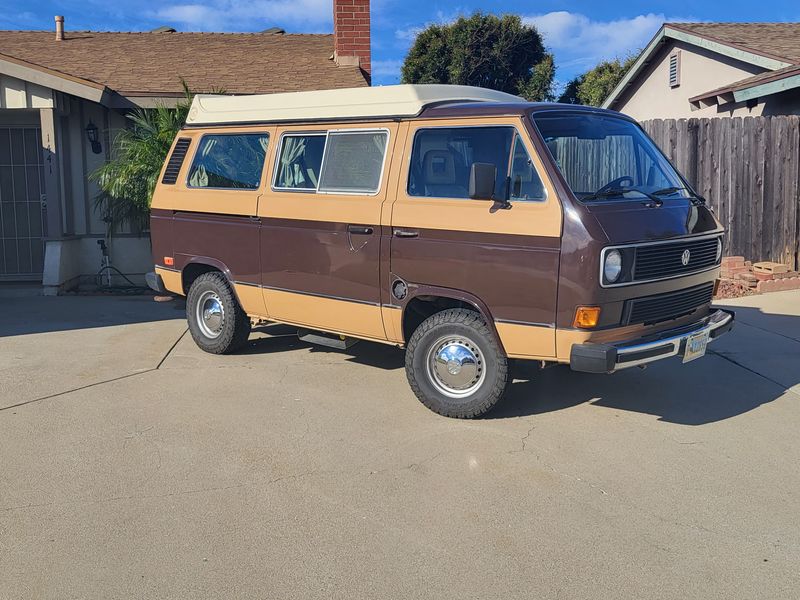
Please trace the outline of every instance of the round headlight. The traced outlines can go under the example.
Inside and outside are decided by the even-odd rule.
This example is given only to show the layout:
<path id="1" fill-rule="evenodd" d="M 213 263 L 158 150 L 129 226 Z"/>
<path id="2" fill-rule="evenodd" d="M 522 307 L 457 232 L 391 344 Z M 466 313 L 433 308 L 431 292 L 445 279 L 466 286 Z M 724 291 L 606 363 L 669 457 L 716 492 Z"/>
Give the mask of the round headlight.
<path id="1" fill-rule="evenodd" d="M 722 244 L 721 239 L 717 239 L 716 258 L 716 262 L 719 262 L 721 258 L 722 254 Z"/>
<path id="2" fill-rule="evenodd" d="M 604 277 L 607 282 L 612 283 L 616 282 L 620 277 L 622 270 L 622 258 L 621 253 L 617 250 L 611 250 L 606 255 L 603 270 Z"/>

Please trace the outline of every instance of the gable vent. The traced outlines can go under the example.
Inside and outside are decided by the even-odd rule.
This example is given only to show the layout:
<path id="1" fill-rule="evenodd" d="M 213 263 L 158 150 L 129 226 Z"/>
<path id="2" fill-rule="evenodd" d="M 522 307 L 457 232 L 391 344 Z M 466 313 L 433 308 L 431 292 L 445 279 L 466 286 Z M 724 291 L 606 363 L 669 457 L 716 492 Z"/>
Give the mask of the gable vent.
<path id="1" fill-rule="evenodd" d="M 167 164 L 162 181 L 163 184 L 175 184 L 191 141 L 191 138 L 179 138 L 171 155 Z"/>
<path id="2" fill-rule="evenodd" d="M 680 51 L 677 51 L 669 56 L 669 87 L 674 88 L 680 86 Z"/>

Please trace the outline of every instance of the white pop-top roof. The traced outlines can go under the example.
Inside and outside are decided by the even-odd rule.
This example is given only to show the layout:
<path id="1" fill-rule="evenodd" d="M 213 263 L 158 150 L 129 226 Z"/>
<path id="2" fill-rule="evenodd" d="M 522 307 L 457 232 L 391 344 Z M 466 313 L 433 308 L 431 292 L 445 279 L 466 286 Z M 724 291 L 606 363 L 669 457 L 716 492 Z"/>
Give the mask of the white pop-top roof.
<path id="1" fill-rule="evenodd" d="M 425 85 L 400 85 L 341 89 L 305 92 L 236 96 L 214 95 L 195 95 L 186 122 L 191 125 L 300 121 L 331 119 L 347 119 L 393 117 L 412 117 L 418 115 L 425 106 L 436 103 L 467 101 L 486 102 L 525 102 L 522 98 L 502 92 L 477 87 L 429 84 Z"/>

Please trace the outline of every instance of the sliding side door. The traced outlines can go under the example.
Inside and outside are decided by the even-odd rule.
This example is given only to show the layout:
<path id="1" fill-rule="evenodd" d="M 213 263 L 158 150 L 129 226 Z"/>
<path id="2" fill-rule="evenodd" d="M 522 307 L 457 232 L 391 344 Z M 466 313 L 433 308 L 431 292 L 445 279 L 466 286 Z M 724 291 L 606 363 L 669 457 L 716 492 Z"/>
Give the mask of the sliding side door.
<path id="1" fill-rule="evenodd" d="M 259 201 L 258 214 L 261 219 L 261 261 L 263 294 L 270 318 L 306 327 L 379 340 L 385 339 L 381 310 L 380 265 L 380 220 L 387 189 L 385 172 L 388 168 L 390 149 L 396 140 L 397 123 L 381 123 L 369 126 L 285 127 L 280 133 L 270 189 Z"/>

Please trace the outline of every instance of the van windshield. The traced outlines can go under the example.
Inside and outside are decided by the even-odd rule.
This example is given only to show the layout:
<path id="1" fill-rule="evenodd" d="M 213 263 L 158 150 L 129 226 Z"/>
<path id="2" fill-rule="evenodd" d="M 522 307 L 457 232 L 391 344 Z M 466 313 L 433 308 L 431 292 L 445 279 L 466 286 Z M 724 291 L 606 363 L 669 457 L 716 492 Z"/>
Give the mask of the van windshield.
<path id="1" fill-rule="evenodd" d="M 534 115 L 533 119 L 557 165 L 576 197 L 585 202 L 644 198 L 661 199 L 693 196 L 692 190 L 687 189 L 684 182 L 660 151 L 636 124 L 622 118 L 595 114 L 582 114 L 573 112 Z"/>

